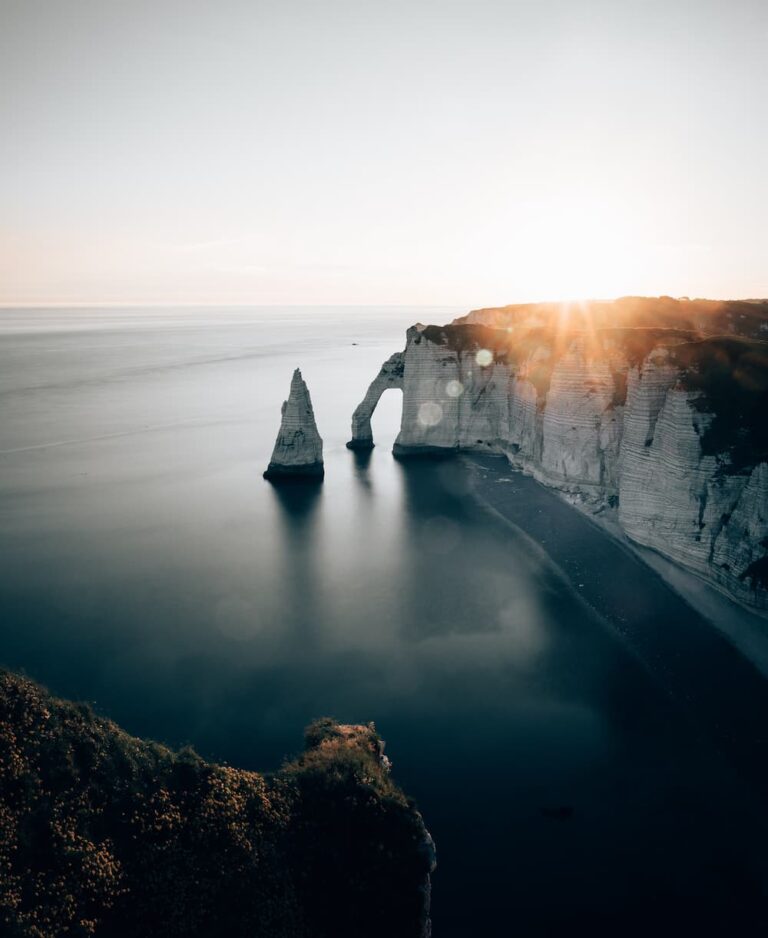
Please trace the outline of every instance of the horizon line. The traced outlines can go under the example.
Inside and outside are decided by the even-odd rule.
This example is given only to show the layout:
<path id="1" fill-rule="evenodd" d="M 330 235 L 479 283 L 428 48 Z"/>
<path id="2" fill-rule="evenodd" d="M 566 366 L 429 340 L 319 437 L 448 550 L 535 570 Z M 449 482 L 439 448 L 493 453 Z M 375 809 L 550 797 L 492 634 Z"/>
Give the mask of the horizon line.
<path id="1" fill-rule="evenodd" d="M 376 303 L 372 302 L 358 303 L 353 302 L 337 303 L 242 303 L 220 302 L 156 302 L 150 301 L 129 303 L 109 301 L 105 302 L 88 301 L 86 302 L 47 302 L 31 303 L 27 302 L 15 303 L 0 302 L 0 309 L 78 309 L 86 308 L 93 309 L 106 308 L 123 309 L 140 308 L 227 308 L 231 309 L 268 307 L 295 308 L 310 307 L 314 308 L 361 307 L 398 308 L 409 307 L 431 308 L 456 307 L 461 309 L 468 304 L 458 303 L 449 304 L 441 303 Z"/>
<path id="2" fill-rule="evenodd" d="M 716 297 L 664 294 L 639 294 L 630 293 L 604 297 L 578 297 L 518 300 L 493 304 L 439 303 L 389 303 L 359 302 L 321 303 L 238 303 L 209 301 L 199 302 L 161 302 L 154 301 L 134 302 L 96 301 L 74 302 L 26 302 L 16 303 L 0 302 L 0 310 L 79 309 L 142 309 L 151 308 L 172 309 L 189 308 L 212 309 L 287 308 L 313 308 L 318 309 L 374 307 L 383 309 L 418 308 L 428 309 L 453 308 L 485 309 L 519 305 L 541 305 L 598 302 L 614 302 L 620 299 L 659 299 L 666 298 L 679 301 L 742 302 L 761 303 L 768 302 L 768 297 Z"/>

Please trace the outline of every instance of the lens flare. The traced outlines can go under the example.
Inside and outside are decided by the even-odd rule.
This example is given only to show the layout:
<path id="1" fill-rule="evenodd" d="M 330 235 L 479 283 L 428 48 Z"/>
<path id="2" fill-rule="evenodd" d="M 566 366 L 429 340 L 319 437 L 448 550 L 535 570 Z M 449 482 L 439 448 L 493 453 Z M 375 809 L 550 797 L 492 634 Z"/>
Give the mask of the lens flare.
<path id="1" fill-rule="evenodd" d="M 430 427 L 435 426 L 441 422 L 443 415 L 443 409 L 437 402 L 431 401 L 427 401 L 420 405 L 418 413 L 418 422 L 424 427 Z"/>

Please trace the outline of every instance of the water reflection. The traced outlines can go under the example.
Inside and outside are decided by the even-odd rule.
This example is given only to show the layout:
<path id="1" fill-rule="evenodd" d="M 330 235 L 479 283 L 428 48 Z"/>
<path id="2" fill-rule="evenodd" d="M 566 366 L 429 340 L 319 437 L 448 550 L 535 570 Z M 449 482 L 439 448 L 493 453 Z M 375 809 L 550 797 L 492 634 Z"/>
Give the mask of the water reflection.
<path id="1" fill-rule="evenodd" d="M 323 488 L 323 481 L 319 479 L 290 479 L 285 481 L 271 481 L 267 483 L 270 487 L 276 501 L 280 505 L 282 518 L 287 532 L 295 539 L 301 540 L 310 533 L 314 523 L 314 517 L 322 496 Z"/>
<path id="2" fill-rule="evenodd" d="M 278 529 L 282 535 L 280 554 L 283 570 L 274 587 L 283 590 L 281 610 L 284 623 L 281 639 L 289 647 L 298 639 L 305 648 L 317 640 L 317 623 L 322 620 L 323 612 L 322 581 L 321 568 L 325 558 L 318 534 L 319 510 L 323 495 L 323 481 L 315 479 L 291 479 L 284 482 L 269 483 L 279 509 L 277 513 Z"/>
<path id="3" fill-rule="evenodd" d="M 373 450 L 355 450 L 351 451 L 353 459 L 354 471 L 355 480 L 360 484 L 361 488 L 367 495 L 371 495 L 373 491 L 372 481 L 370 473 L 370 467 Z"/>
<path id="4" fill-rule="evenodd" d="M 498 554 L 498 539 L 486 537 L 482 529 L 467 523 L 467 509 L 461 499 L 451 497 L 451 490 L 460 487 L 461 465 L 454 461 L 438 463 L 418 460 L 397 463 L 403 482 L 406 528 L 411 545 L 408 568 L 403 571 L 404 589 L 402 594 L 404 627 L 410 629 L 409 640 L 451 636 L 456 633 L 476 635 L 501 630 L 495 606 L 512 599 L 513 577 L 504 576 L 504 561 Z"/>

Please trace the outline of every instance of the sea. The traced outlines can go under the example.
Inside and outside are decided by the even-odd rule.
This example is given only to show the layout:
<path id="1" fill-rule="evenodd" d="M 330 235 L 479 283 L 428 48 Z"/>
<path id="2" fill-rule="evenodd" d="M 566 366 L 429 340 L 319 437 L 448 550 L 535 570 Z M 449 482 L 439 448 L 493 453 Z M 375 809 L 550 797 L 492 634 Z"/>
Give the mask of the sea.
<path id="1" fill-rule="evenodd" d="M 583 597 L 545 549 L 476 502 L 463 460 L 398 462 L 390 454 L 400 421 L 401 391 L 386 391 L 372 419 L 376 448 L 366 455 L 346 450 L 351 415 L 385 358 L 404 347 L 406 328 L 417 321 L 443 323 L 466 310 L 417 307 L 0 309 L 0 664 L 25 673 L 64 697 L 88 701 L 131 733 L 178 747 L 190 743 L 203 757 L 254 770 L 271 771 L 302 748 L 302 728 L 317 716 L 377 724 L 398 783 L 413 797 L 438 847 L 432 893 L 433 937 L 766 934 L 765 803 L 658 676 L 665 663 L 645 660 Z M 276 486 L 263 479 L 294 368 L 299 366 L 310 390 L 326 457 L 324 484 Z M 604 569 L 610 576 L 612 543 L 606 536 Z M 653 616 L 653 583 L 643 596 Z"/>

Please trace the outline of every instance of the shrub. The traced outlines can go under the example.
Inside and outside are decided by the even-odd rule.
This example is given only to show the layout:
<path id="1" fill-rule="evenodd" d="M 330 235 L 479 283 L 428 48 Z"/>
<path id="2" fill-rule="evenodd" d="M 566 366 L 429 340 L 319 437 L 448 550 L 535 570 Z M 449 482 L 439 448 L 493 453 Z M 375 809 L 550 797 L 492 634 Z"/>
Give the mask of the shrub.
<path id="1" fill-rule="evenodd" d="M 423 848 L 428 839 L 420 817 L 392 781 L 381 757 L 382 745 L 372 726 L 344 727 L 330 720 L 319 721 L 307 730 L 308 751 L 272 777 L 206 762 L 189 747 L 177 753 L 159 744 L 135 739 L 87 708 L 56 699 L 32 681 L 0 671 L 0 931 L 11 938 L 53 938 L 61 935 L 130 938 L 141 936 L 260 936 L 268 938 L 421 934 L 426 918 L 425 890 L 430 864 Z"/>

